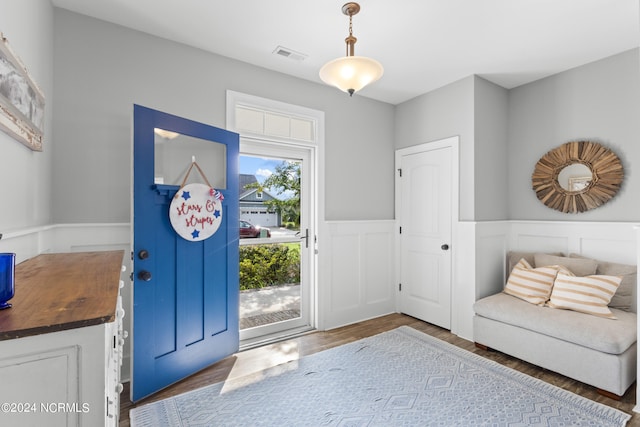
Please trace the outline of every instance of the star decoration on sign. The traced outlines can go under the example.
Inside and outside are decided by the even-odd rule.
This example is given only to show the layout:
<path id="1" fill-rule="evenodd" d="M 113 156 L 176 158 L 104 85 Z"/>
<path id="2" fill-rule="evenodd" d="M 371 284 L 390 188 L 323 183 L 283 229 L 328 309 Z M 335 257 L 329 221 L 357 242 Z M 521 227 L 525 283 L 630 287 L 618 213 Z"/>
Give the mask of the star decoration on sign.
<path id="1" fill-rule="evenodd" d="M 198 230 L 193 230 L 193 232 L 191 234 L 194 239 L 198 238 L 200 233 L 199 232 Z"/>
<path id="2" fill-rule="evenodd" d="M 215 218 L 219 218 L 221 214 L 220 210 L 216 209 L 213 214 L 213 215 Z"/>
<path id="3" fill-rule="evenodd" d="M 185 201 L 189 199 L 190 197 L 191 199 L 190 193 L 187 191 L 183 191 L 182 197 Z"/>

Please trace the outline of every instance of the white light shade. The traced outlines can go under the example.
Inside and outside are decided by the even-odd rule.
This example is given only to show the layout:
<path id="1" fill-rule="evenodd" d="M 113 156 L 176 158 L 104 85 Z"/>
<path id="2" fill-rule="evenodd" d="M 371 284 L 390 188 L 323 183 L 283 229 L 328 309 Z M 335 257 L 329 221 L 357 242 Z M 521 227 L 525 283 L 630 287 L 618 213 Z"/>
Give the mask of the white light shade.
<path id="1" fill-rule="evenodd" d="M 346 56 L 329 62 L 322 67 L 319 72 L 320 78 L 326 83 L 334 86 L 345 92 L 352 93 L 360 90 L 367 85 L 378 80 L 382 76 L 384 71 L 382 65 L 377 61 L 366 57 L 356 56 Z"/>

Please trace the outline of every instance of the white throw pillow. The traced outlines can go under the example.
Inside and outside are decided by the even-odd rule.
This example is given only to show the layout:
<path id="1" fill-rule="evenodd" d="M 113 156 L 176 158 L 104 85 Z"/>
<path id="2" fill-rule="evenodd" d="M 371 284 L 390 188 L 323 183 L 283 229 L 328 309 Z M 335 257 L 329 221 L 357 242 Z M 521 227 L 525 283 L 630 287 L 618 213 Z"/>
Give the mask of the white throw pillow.
<path id="1" fill-rule="evenodd" d="M 615 293 L 621 282 L 622 276 L 616 276 L 596 275 L 580 277 L 570 276 L 563 273 L 559 273 L 555 280 L 548 305 L 551 307 L 571 310 L 603 317 L 611 319 L 617 319 L 608 308 L 608 304 Z"/>
<path id="2" fill-rule="evenodd" d="M 534 268 L 523 258 L 514 267 L 504 289 L 505 293 L 524 300 L 530 303 L 538 305 L 544 305 L 548 300 L 551 294 L 553 285 L 559 270 L 561 269 L 568 275 L 573 274 L 562 266 L 549 266 Z"/>

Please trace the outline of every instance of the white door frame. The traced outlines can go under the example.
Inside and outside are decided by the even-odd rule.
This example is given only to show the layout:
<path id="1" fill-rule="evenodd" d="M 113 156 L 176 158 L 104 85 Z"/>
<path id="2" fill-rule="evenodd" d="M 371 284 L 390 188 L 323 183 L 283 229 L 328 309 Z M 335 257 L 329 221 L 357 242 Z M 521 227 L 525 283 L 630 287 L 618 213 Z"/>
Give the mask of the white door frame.
<path id="1" fill-rule="evenodd" d="M 395 150 L 395 192 L 396 232 L 395 247 L 396 283 L 400 284 L 401 272 L 400 266 L 401 264 L 401 238 L 399 230 L 402 210 L 401 203 L 401 181 L 400 177 L 401 161 L 402 157 L 409 155 L 445 148 L 450 148 L 452 157 L 451 174 L 451 244 L 452 255 L 451 263 L 451 330 L 454 334 L 458 328 L 457 315 L 456 276 L 455 276 L 457 233 L 457 226 L 459 219 L 459 135 L 450 137 Z M 399 286 L 396 286 L 396 311 L 399 312 L 401 295 L 399 290 Z"/>
<path id="2" fill-rule="evenodd" d="M 309 240 L 308 275 L 310 283 L 309 296 L 309 328 L 316 328 L 320 323 L 322 309 L 318 295 L 319 274 L 318 269 L 318 241 L 322 242 L 324 218 L 324 140 L 325 136 L 324 112 L 301 106 L 233 91 L 227 89 L 226 112 L 226 129 L 240 133 L 240 154 L 247 154 L 260 152 L 258 146 L 267 144 L 275 152 L 270 152 L 268 156 L 279 156 L 278 152 L 286 151 L 286 147 L 300 151 L 307 150 L 309 158 L 308 167 L 311 178 L 311 188 L 307 189 L 309 199 L 308 216 L 310 236 Z M 253 108 L 257 110 L 292 117 L 314 122 L 313 135 L 312 140 L 300 140 L 279 136 L 269 135 L 255 129 L 248 131 L 236 128 L 236 110 L 238 106 Z M 241 342 L 241 347 L 248 345 Z M 288 156 L 283 154 L 284 159 Z"/>

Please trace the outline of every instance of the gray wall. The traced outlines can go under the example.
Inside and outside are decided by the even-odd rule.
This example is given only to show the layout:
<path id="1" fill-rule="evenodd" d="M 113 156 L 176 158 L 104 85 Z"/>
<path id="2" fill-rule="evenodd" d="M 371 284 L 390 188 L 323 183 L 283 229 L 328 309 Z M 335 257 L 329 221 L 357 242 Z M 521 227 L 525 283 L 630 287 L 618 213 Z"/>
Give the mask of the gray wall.
<path id="1" fill-rule="evenodd" d="M 0 210 L 0 233 L 49 223 L 98 222 L 129 222 L 131 106 L 134 102 L 219 126 L 225 126 L 225 92 L 226 88 L 326 111 L 326 219 L 393 219 L 393 150 L 456 135 L 460 135 L 460 218 L 464 220 L 502 219 L 506 202 L 509 219 L 613 221 L 637 221 L 638 217 L 637 197 L 640 177 L 635 171 L 640 154 L 639 136 L 640 86 L 638 48 L 508 91 L 507 149 L 501 152 L 504 97 L 500 89 L 477 77 L 469 77 L 394 107 L 361 97 L 349 98 L 334 89 L 290 77 L 51 7 L 49 0 L 32 0 L 0 3 L 0 27 L 45 94 L 47 103 L 44 152 L 36 154 L 0 131 L 0 192 L 4 209 Z M 536 161 L 549 149 L 576 138 L 594 138 L 616 151 L 625 165 L 626 177 L 621 193 L 608 204 L 587 213 L 568 215 L 546 208 L 534 196 L 529 179 Z M 501 197 L 506 188 L 500 184 L 505 169 L 507 198 Z"/>
<path id="2" fill-rule="evenodd" d="M 508 139 L 507 135 L 508 117 L 508 90 L 486 80 L 475 76 L 474 119 L 475 136 L 474 141 L 474 163 L 475 221 L 508 219 L 508 209 L 509 201 L 507 195 L 508 182 L 507 173 L 507 153 Z"/>
<path id="3" fill-rule="evenodd" d="M 638 221 L 640 217 L 640 205 L 637 198 L 640 193 L 640 176 L 637 171 L 640 164 L 640 74 L 639 49 L 634 49 L 510 90 L 509 95 L 508 149 L 509 215 L 511 219 L 530 220 L 621 221 Z M 547 208 L 536 197 L 531 187 L 531 175 L 538 159 L 548 151 L 566 142 L 579 139 L 589 139 L 597 141 L 612 149 L 621 158 L 625 171 L 625 179 L 621 190 L 616 197 L 604 205 L 588 212 L 576 214 L 566 214 Z"/>
<path id="4" fill-rule="evenodd" d="M 61 223 L 104 222 L 127 222 L 130 218 L 131 123 L 132 107 L 135 103 L 220 127 L 225 127 L 225 91 L 229 89 L 315 109 L 325 112 L 326 165 L 325 220 L 368 219 L 393 219 L 393 155 L 394 118 L 392 105 L 356 96 L 351 98 L 333 88 L 291 77 L 60 9 L 55 9 L 55 64 L 54 82 L 56 89 L 54 128 L 55 135 L 53 221 Z"/>
<path id="5" fill-rule="evenodd" d="M 0 1 L 0 29 L 7 38 L 12 49 L 24 63 L 33 79 L 45 94 L 45 123 L 43 152 L 34 152 L 5 133 L 0 131 L 0 214 L 0 233 L 49 223 L 51 218 L 50 208 L 52 195 L 51 187 L 52 153 L 54 149 L 54 139 L 52 133 L 52 114 L 54 101 L 53 84 L 53 9 L 49 0 Z"/>
<path id="6" fill-rule="evenodd" d="M 398 105 L 396 109 L 396 148 L 399 149 L 456 135 L 460 137 L 459 144 L 459 219 L 469 221 L 506 219 L 508 214 L 507 185 L 507 148 L 508 91 L 475 75 L 463 79 Z"/>
<path id="7" fill-rule="evenodd" d="M 471 76 L 396 106 L 396 122 L 395 143 L 397 149 L 456 135 L 460 135 L 460 220 L 479 221 L 487 220 L 638 221 L 640 217 L 637 196 L 640 192 L 640 176 L 636 171 L 640 157 L 640 72 L 639 49 L 633 49 L 508 91 L 477 76 Z M 604 144 L 616 152 L 625 166 L 625 180 L 619 194 L 607 204 L 588 212 L 577 214 L 566 214 L 547 208 L 536 197 L 531 186 L 531 174 L 538 159 L 548 151 L 566 142 L 579 139 L 591 139 Z"/>
<path id="8" fill-rule="evenodd" d="M 459 200 L 460 220 L 471 220 L 475 219 L 474 162 L 474 76 L 466 78 L 412 99 L 396 106 L 395 148 L 399 149 L 434 141 L 452 136 L 459 136 L 460 178 Z"/>

